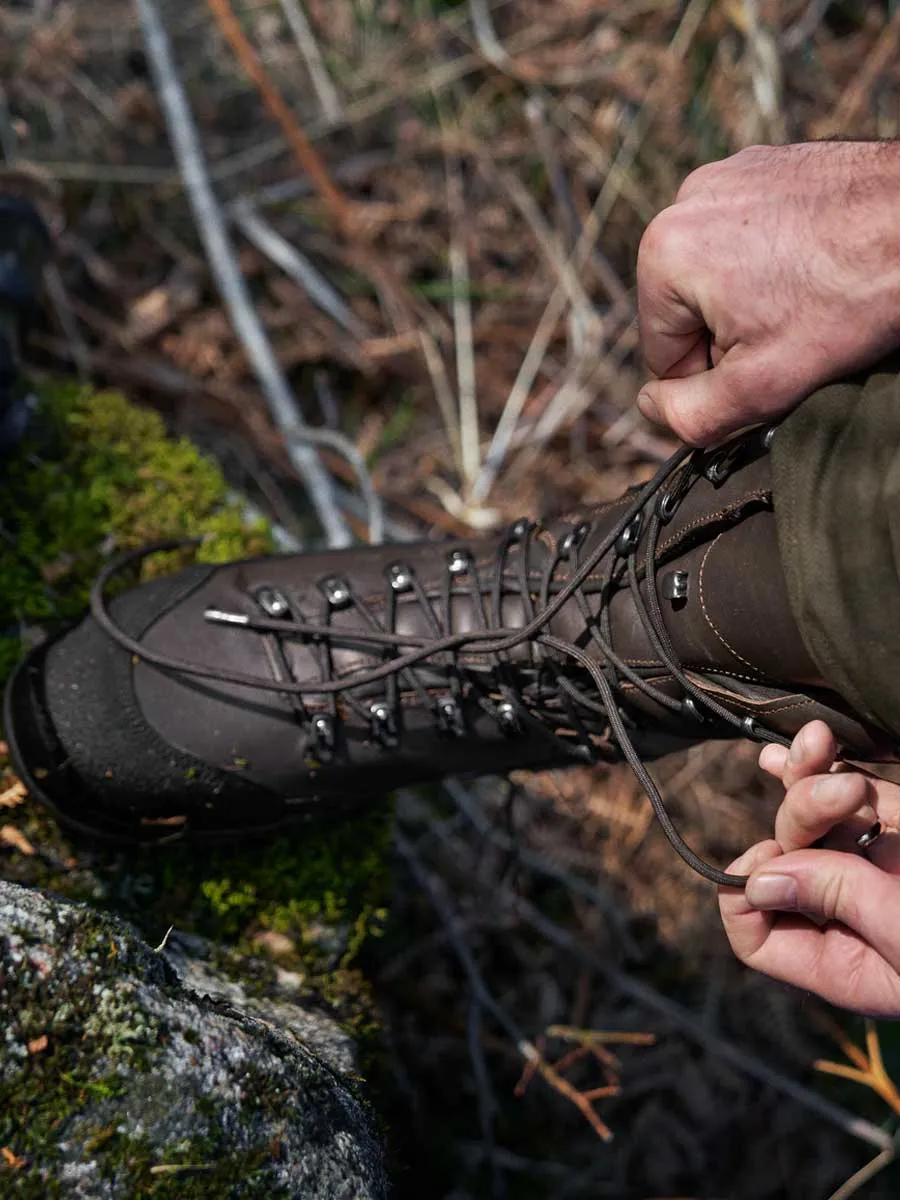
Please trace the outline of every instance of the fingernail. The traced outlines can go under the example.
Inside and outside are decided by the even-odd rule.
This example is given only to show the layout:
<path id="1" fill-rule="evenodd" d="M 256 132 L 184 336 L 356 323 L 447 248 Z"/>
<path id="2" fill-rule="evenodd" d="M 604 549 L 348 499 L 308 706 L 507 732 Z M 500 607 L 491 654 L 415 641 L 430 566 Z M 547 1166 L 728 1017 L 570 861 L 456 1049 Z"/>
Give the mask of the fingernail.
<path id="1" fill-rule="evenodd" d="M 637 404 L 643 416 L 652 422 L 659 423 L 663 420 L 658 406 L 650 394 L 642 390 L 637 397 Z"/>
<path id="2" fill-rule="evenodd" d="M 761 751 L 759 757 L 759 765 L 764 771 L 776 773 L 782 771 L 787 755 L 784 747 L 771 743 L 764 746 Z"/>
<path id="3" fill-rule="evenodd" d="M 764 874 L 753 877 L 747 884 L 745 893 L 747 901 L 755 908 L 766 910 L 793 910 L 797 908 L 798 898 L 796 882 L 789 876 L 770 874 Z"/>

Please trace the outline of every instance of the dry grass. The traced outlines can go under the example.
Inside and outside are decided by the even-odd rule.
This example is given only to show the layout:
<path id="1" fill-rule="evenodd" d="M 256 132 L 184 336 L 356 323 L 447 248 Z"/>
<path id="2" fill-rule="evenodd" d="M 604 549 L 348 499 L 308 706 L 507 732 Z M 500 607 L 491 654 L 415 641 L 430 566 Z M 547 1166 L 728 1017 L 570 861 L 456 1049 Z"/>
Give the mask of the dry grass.
<path id="1" fill-rule="evenodd" d="M 670 0 L 475 0 L 452 7 L 412 0 L 158 0 L 216 193 L 227 215 L 238 262 L 274 353 L 308 423 L 346 435 L 368 462 L 395 534 L 466 532 L 518 515 L 605 501 L 650 472 L 672 446 L 632 406 L 640 375 L 632 269 L 642 229 L 693 166 L 752 143 L 828 135 L 897 136 L 900 23 L 879 4 L 746 0 L 680 4 Z M 625 1048 L 620 1094 L 597 1101 L 617 1140 L 605 1148 L 568 1102 L 533 1082 L 519 1101 L 511 1096 L 522 1057 L 473 998 L 441 923 L 401 871 L 386 954 L 374 968 L 389 1020 L 395 1128 L 415 1127 L 425 1149 L 401 1146 L 398 1194 L 513 1197 L 696 1195 L 823 1198 L 868 1155 L 805 1105 L 702 1046 L 704 1029 L 800 1077 L 818 1053 L 807 1002 L 736 967 L 724 947 L 709 889 L 673 858 L 630 774 L 620 768 L 518 778 L 512 807 L 500 785 L 403 801 L 399 821 L 423 871 L 449 887 L 469 951 L 497 1004 L 535 1039 L 547 1026 L 656 1031 L 657 1046 Z M 134 8 L 124 0 L 47 4 L 18 0 L 0 10 L 0 141 L 6 156 L 37 164 L 59 208 L 60 249 L 51 323 L 34 342 L 45 366 L 73 365 L 163 408 L 174 426 L 201 439 L 284 526 L 306 537 L 310 528 L 290 459 L 215 290 L 177 170 Z M 675 813 L 691 843 L 722 863 L 767 831 L 776 799 L 746 745 L 703 746 L 658 766 Z M 693 1036 L 612 985 L 603 965 L 688 1004 L 697 1017 Z M 364 530 L 354 468 L 344 453 L 322 448 L 344 519 Z M 292 272 L 273 262 L 274 244 L 294 253 Z"/>

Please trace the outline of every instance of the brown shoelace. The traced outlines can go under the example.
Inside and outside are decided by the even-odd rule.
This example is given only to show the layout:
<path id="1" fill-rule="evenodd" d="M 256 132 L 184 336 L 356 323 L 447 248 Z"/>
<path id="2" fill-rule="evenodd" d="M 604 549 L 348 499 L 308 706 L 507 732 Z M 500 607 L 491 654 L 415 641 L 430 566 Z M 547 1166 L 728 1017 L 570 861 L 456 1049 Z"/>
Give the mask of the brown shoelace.
<path id="1" fill-rule="evenodd" d="M 582 550 L 592 527 L 578 524 L 557 541 L 555 552 L 548 555 L 536 593 L 528 573 L 529 549 L 536 527 L 525 521 L 515 522 L 502 537 L 487 587 L 483 586 L 473 556 L 457 548 L 448 555 L 441 603 L 436 608 L 411 568 L 399 560 L 387 570 L 382 621 L 346 580 L 336 576 L 320 581 L 324 609 L 318 622 L 295 619 L 296 605 L 275 589 L 259 589 L 251 598 L 254 614 L 207 610 L 206 619 L 265 636 L 275 652 L 281 678 L 260 677 L 198 664 L 149 651 L 115 624 L 106 606 L 105 591 L 115 574 L 153 554 L 196 542 L 167 541 L 121 556 L 102 569 L 91 591 L 91 611 L 96 621 L 120 646 L 145 663 L 159 669 L 289 695 L 299 720 L 308 725 L 317 758 L 326 762 L 336 746 L 337 696 L 371 725 L 373 739 L 386 747 L 395 747 L 403 736 L 398 714 L 401 689 L 414 692 L 433 713 L 437 727 L 449 735 L 464 736 L 462 701 L 464 687 L 484 691 L 478 701 L 507 733 L 525 731 L 551 740 L 576 762 L 596 762 L 601 739 L 588 732 L 582 713 L 602 718 L 618 748 L 638 778 L 671 845 L 694 870 L 715 884 L 742 887 L 747 878 L 710 866 L 684 842 L 670 818 L 657 785 L 636 751 L 625 715 L 616 702 L 615 688 L 625 679 L 656 702 L 695 721 L 711 721 L 757 741 L 790 745 L 789 739 L 733 713 L 704 692 L 681 668 L 664 623 L 656 586 L 658 535 L 674 514 L 683 493 L 700 472 L 721 480 L 730 465 L 722 455 L 682 448 L 641 488 L 608 534 L 582 559 Z M 654 651 L 685 694 L 679 700 L 661 692 L 616 655 L 611 643 L 608 597 L 612 586 L 629 586 L 641 622 Z M 595 661 L 583 648 L 547 632 L 550 620 L 574 599 L 603 661 Z M 285 638 L 305 640 L 319 663 L 321 679 L 294 679 L 282 643 Z M 504 628 L 501 618 L 502 599 L 509 586 L 509 551 L 514 544 L 520 548 L 513 568 L 526 620 L 518 629 Z M 345 678 L 335 678 L 332 650 L 337 647 L 361 648 L 385 661 Z M 424 615 L 429 637 L 397 633 L 398 596 L 411 593 Z M 605 558 L 610 561 L 599 613 L 593 615 L 581 587 Z M 450 626 L 453 596 L 469 596 L 477 628 L 455 633 Z M 512 681 L 507 655 L 524 644 L 532 650 L 532 682 Z M 459 660 L 466 649 L 488 657 L 493 668 L 489 690 Z M 439 673 L 447 691 L 435 699 L 419 675 L 426 663 L 430 674 Z M 357 629 L 336 628 L 331 613 L 350 608 L 361 618 Z M 592 695 L 561 670 L 566 661 L 577 664 L 594 686 Z M 309 713 L 302 698 L 313 695 L 329 697 L 329 712 Z M 379 682 L 385 685 L 381 698 L 362 700 L 353 693 Z M 567 583 L 556 578 L 561 563 L 569 569 Z M 645 523 L 645 546 L 639 563 L 639 544 Z M 564 736 L 557 731 L 564 719 L 568 726 Z"/>

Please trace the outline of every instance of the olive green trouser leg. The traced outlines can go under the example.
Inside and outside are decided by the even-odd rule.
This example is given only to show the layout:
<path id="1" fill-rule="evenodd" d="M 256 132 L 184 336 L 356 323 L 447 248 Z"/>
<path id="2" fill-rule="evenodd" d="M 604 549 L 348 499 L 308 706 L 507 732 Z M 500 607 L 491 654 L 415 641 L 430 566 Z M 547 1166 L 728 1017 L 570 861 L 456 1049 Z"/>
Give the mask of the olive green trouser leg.
<path id="1" fill-rule="evenodd" d="M 772 447 L 776 521 L 791 604 L 806 645 L 826 680 L 863 714 L 900 738 L 900 358 L 887 361 L 871 372 L 826 387 L 811 395 L 777 430 Z"/>

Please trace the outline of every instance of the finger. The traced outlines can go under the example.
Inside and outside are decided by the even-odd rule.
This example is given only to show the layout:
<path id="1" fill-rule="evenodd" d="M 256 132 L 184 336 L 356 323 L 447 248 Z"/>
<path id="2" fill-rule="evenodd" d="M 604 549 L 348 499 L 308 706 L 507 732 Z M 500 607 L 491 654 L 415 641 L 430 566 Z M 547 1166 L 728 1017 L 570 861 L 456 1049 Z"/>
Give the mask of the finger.
<path id="1" fill-rule="evenodd" d="M 900 1015 L 900 978 L 890 963 L 859 934 L 843 925 L 833 922 L 820 927 L 801 915 L 776 914 L 764 941 L 749 954 L 744 954 L 726 926 L 726 932 L 737 956 L 747 965 L 773 978 L 818 995 L 830 1003 L 875 1017 L 894 1019 Z"/>
<path id="2" fill-rule="evenodd" d="M 707 370 L 709 365 L 709 353 L 708 334 L 704 327 L 702 333 L 698 334 L 694 343 L 686 354 L 682 358 L 667 369 L 664 374 L 666 378 L 684 378 Z"/>
<path id="3" fill-rule="evenodd" d="M 703 164 L 691 172 L 682 183 L 676 195 L 675 203 L 682 203 L 697 196 L 701 193 L 705 193 L 713 200 L 715 195 L 714 184 L 720 181 L 723 173 L 723 165 L 720 161 Z"/>
<path id="4" fill-rule="evenodd" d="M 786 765 L 788 754 L 788 748 L 776 743 L 767 743 L 760 752 L 758 761 L 760 767 L 767 773 L 781 781 Z"/>
<path id="5" fill-rule="evenodd" d="M 816 720 L 802 727 L 792 741 L 781 779 L 787 789 L 799 781 L 810 776 L 826 773 L 833 764 L 837 754 L 837 743 L 828 726 L 822 720 Z"/>
<path id="6" fill-rule="evenodd" d="M 649 368 L 656 376 L 667 376 L 670 370 L 706 342 L 707 327 L 698 298 L 693 293 L 691 265 L 697 258 L 697 232 L 690 222 L 685 223 L 674 206 L 663 210 L 649 224 L 640 241 L 636 267 L 638 320 L 643 354 Z"/>
<path id="7" fill-rule="evenodd" d="M 865 777 L 857 773 L 817 775 L 802 779 L 788 788 L 775 820 L 775 838 L 784 853 L 812 846 L 837 826 L 859 813 L 865 823 L 855 832 L 863 832 L 875 822 L 876 814 L 872 806 L 873 790 Z"/>
<path id="8" fill-rule="evenodd" d="M 858 934 L 894 967 L 900 962 L 900 923 L 895 919 L 900 907 L 900 878 L 887 874 L 865 858 L 826 850 L 801 849 L 784 855 L 752 871 L 745 892 L 746 905 L 765 913 L 780 912 L 804 913 L 826 921 L 838 921 Z"/>
<path id="9" fill-rule="evenodd" d="M 720 913 L 730 942 L 738 955 L 742 959 L 757 952 L 769 936 L 775 917 L 769 912 L 759 910 L 748 902 L 743 888 L 718 887 L 718 898 Z M 754 846 L 728 867 L 729 872 L 744 875 L 749 874 L 780 855 L 780 848 L 776 842 L 769 840 Z"/>
<path id="10" fill-rule="evenodd" d="M 646 419 L 668 426 L 686 443 L 698 446 L 708 446 L 760 419 L 764 411 L 760 403 L 762 395 L 771 400 L 764 387 L 757 387 L 752 371 L 743 367 L 741 359 L 729 353 L 712 369 L 680 379 L 661 378 L 644 384 L 637 403 Z"/>
<path id="11" fill-rule="evenodd" d="M 789 755 L 793 755 L 791 778 L 799 778 L 805 773 L 813 774 L 829 769 L 830 761 L 834 759 L 837 749 L 833 737 L 823 721 L 811 722 L 799 731 L 789 748 L 776 743 L 767 743 L 760 752 L 758 763 L 764 771 L 783 782 L 787 782 L 785 776 L 788 769 Z M 804 737 L 804 731 L 813 727 L 811 733 Z M 803 768 L 796 772 L 797 767 Z"/>

